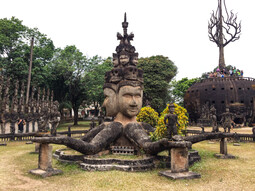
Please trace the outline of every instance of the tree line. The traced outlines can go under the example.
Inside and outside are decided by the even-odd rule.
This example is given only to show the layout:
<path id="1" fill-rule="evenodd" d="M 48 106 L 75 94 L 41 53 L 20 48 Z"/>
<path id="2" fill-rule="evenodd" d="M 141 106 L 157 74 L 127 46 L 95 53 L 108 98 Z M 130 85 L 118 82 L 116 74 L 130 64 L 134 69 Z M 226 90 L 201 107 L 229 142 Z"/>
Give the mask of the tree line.
<path id="1" fill-rule="evenodd" d="M 111 70 L 113 66 L 111 57 L 103 58 L 97 55 L 88 57 L 74 45 L 67 45 L 64 49 L 55 47 L 54 42 L 47 35 L 42 33 L 36 28 L 30 28 L 22 24 L 22 21 L 14 17 L 8 19 L 6 18 L 0 19 L 0 73 L 9 77 L 13 81 L 17 80 L 22 81 L 26 84 L 28 76 L 30 57 L 30 40 L 34 37 L 34 43 L 31 76 L 31 86 L 49 88 L 54 91 L 54 99 L 60 103 L 60 112 L 64 108 L 74 109 L 74 123 L 77 124 L 78 118 L 78 109 L 84 104 L 88 105 L 93 104 L 97 112 L 104 99 L 103 90 L 104 78 L 105 72 Z M 138 68 L 144 69 L 144 105 L 149 105 L 159 112 L 163 111 L 167 103 L 174 97 L 170 95 L 170 83 L 177 73 L 177 66 L 167 57 L 160 55 L 138 59 Z"/>

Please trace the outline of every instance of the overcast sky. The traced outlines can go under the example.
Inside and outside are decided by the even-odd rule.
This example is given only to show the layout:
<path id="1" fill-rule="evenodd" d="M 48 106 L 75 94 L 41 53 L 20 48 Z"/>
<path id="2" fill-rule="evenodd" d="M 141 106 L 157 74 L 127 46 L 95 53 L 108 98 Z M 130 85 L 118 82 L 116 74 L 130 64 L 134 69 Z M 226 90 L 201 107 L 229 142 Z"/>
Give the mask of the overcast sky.
<path id="1" fill-rule="evenodd" d="M 217 0 L 128 0 L 126 1 L 120 0 L 34 0 L 1 0 L 1 5 L 0 18 L 10 18 L 14 16 L 23 21 L 23 24 L 31 28 L 36 27 L 54 41 L 55 46 L 63 48 L 68 45 L 74 45 L 86 55 L 90 57 L 98 55 L 104 58 L 111 56 L 119 42 L 117 41 L 116 32 L 123 32 L 121 24 L 124 18 L 124 12 L 127 12 L 127 21 L 129 22 L 128 33 L 133 32 L 135 36 L 132 43 L 135 47 L 140 57 L 149 57 L 155 55 L 162 55 L 167 57 L 177 65 L 178 69 L 177 80 L 186 77 L 191 78 L 200 77 L 203 72 L 210 71 L 218 65 L 218 48 L 215 43 L 209 41 L 208 34 L 208 23 L 211 14 L 217 7 Z M 231 43 L 225 47 L 225 57 L 226 65 L 230 64 L 244 70 L 244 76 L 249 77 L 255 77 L 255 47 L 255 0 L 226 0 L 227 8 L 237 14 L 238 20 L 242 22 L 242 28 L 241 37 L 238 41 Z"/>

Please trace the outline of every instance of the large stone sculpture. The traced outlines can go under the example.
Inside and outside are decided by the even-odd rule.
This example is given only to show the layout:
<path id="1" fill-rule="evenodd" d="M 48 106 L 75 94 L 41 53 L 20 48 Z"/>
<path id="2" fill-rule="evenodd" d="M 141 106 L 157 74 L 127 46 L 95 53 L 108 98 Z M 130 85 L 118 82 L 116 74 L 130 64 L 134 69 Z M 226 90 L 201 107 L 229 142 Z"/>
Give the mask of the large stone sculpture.
<path id="1" fill-rule="evenodd" d="M 135 147 L 142 150 L 148 154 L 155 154 L 163 150 L 168 150 L 174 147 L 184 147 L 191 146 L 191 143 L 182 141 L 178 142 L 169 141 L 168 139 L 163 139 L 156 142 L 152 142 L 144 129 L 150 128 L 148 124 L 142 123 L 138 123 L 136 120 L 136 116 L 139 112 L 142 106 L 143 88 L 143 71 L 136 68 L 138 53 L 135 53 L 135 48 L 131 45 L 130 41 L 133 40 L 134 35 L 127 33 L 128 22 L 126 20 L 126 14 L 122 25 L 124 34 L 117 33 L 117 37 L 120 42 L 116 49 L 117 54 L 113 54 L 113 60 L 114 68 L 110 71 L 106 73 L 105 78 L 104 93 L 106 97 L 103 105 L 106 107 L 106 116 L 116 117 L 113 122 L 106 122 L 90 130 L 85 136 L 78 140 L 70 137 L 38 137 L 33 140 L 34 142 L 43 143 L 47 143 L 62 144 L 67 146 L 84 154 L 95 154 L 115 144 L 131 144 Z"/>

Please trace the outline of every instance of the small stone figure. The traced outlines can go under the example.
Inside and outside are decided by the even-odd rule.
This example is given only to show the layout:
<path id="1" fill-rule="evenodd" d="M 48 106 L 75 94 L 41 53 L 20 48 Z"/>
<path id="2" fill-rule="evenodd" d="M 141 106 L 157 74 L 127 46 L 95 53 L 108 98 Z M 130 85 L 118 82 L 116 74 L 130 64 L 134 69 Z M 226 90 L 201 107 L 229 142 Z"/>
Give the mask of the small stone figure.
<path id="1" fill-rule="evenodd" d="M 233 120 L 234 114 L 230 112 L 229 113 L 229 108 L 226 108 L 226 112 L 222 114 L 220 115 L 222 115 L 221 122 L 223 126 L 224 130 L 225 133 L 228 128 L 228 132 L 230 132 L 232 120 Z"/>
<path id="2" fill-rule="evenodd" d="M 207 101 L 206 104 L 203 105 L 201 109 L 201 113 L 200 118 L 203 119 L 209 119 L 210 111 L 209 107 L 209 103 Z"/>
<path id="3" fill-rule="evenodd" d="M 177 135 L 177 129 L 176 122 L 179 126 L 180 125 L 178 121 L 177 115 L 174 114 L 174 111 L 175 109 L 173 104 L 169 104 L 168 109 L 169 107 L 169 114 L 167 114 L 164 118 L 164 123 L 166 124 L 167 128 L 167 138 L 170 139 L 173 137 L 171 136 Z M 168 123 L 167 121 L 168 119 Z"/>
<path id="4" fill-rule="evenodd" d="M 210 113 L 209 117 L 211 121 L 212 128 L 212 132 L 218 132 L 219 130 L 217 124 L 217 119 L 216 110 L 214 106 L 212 105 L 210 108 Z"/>
<path id="5" fill-rule="evenodd" d="M 57 131 L 56 133 L 56 131 L 60 121 L 61 115 L 59 111 L 58 110 L 59 105 L 58 101 L 54 101 L 52 108 L 53 111 L 51 113 L 49 122 L 51 125 L 51 134 L 54 136 L 56 136 Z"/>

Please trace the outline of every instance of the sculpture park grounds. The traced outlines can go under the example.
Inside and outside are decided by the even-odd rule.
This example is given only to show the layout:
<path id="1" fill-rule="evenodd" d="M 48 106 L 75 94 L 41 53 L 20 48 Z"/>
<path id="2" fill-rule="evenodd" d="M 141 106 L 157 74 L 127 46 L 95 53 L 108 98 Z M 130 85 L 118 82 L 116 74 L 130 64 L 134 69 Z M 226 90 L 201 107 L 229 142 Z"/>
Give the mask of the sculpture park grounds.
<path id="1" fill-rule="evenodd" d="M 213 156 L 215 153 L 219 153 L 219 141 L 204 141 L 193 145 L 193 149 L 198 150 L 201 157 L 201 161 L 194 164 L 190 170 L 201 174 L 201 179 L 183 180 L 171 180 L 157 174 L 161 169 L 155 169 L 151 171 L 143 172 L 106 171 L 102 172 L 97 171 L 91 172 L 82 170 L 76 165 L 67 165 L 60 163 L 53 159 L 53 167 L 63 170 L 63 174 L 46 178 L 45 179 L 29 174 L 28 171 L 37 167 L 38 163 L 38 154 L 34 154 L 35 144 L 26 144 L 26 142 L 8 142 L 6 146 L 0 147 L 0 190 L 45 190 L 49 191 L 54 190 L 98 190 L 158 190 L 214 190 L 255 190 L 255 145 L 253 142 L 249 143 L 240 143 L 240 146 L 234 146 L 230 141 L 228 144 L 228 152 L 238 158 L 234 159 L 218 159 Z M 250 128 L 234 129 L 234 131 L 245 133 L 251 132 Z M 62 148 L 66 146 L 53 144 L 53 152 L 57 149 Z M 63 131 L 67 125 L 62 125 Z M 81 126 L 76 128 L 85 128 Z M 207 127 L 205 130 L 209 130 Z"/>

